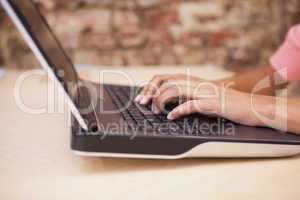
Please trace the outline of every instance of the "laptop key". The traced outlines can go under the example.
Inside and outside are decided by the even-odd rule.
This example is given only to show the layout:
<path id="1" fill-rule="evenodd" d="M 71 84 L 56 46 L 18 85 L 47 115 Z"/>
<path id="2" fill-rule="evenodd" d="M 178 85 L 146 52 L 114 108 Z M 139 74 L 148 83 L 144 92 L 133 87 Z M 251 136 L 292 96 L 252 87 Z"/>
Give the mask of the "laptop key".
<path id="1" fill-rule="evenodd" d="M 129 99 L 131 98 L 130 92 L 132 91 L 130 87 L 116 86 L 108 85 L 110 86 L 106 86 L 106 89 L 111 96 L 115 105 L 122 109 L 124 105 L 129 104 L 127 109 L 121 111 L 122 115 L 125 120 L 129 122 L 130 126 L 135 129 L 150 131 L 154 131 L 163 134 L 178 133 L 182 132 L 180 126 L 166 118 L 168 117 L 164 114 L 156 115 L 151 110 L 151 106 L 147 105 L 148 106 L 141 105 Z"/>

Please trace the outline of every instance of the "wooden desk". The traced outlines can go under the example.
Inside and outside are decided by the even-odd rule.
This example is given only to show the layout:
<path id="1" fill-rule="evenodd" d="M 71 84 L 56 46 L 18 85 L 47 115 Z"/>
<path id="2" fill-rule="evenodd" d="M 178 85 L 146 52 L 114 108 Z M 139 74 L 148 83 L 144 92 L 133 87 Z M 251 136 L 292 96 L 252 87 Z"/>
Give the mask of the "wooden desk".
<path id="1" fill-rule="evenodd" d="M 174 200 L 191 199 L 217 200 L 221 199 L 254 200 L 266 199 L 279 200 L 298 200 L 300 196 L 300 156 L 286 159 L 202 159 L 170 160 L 145 160 L 77 157 L 70 151 L 70 132 L 66 122 L 68 112 L 60 113 L 30 115 L 23 112 L 17 107 L 14 98 L 14 88 L 17 78 L 22 73 L 14 71 L 8 71 L 4 78 L 0 79 L 0 115 L 1 131 L 0 138 L 0 199 L 6 200 L 41 199 L 45 200 L 62 199 L 82 200 L 99 199 L 131 199 L 170 199 Z M 46 106 L 47 82 L 45 77 L 36 76 L 26 79 L 22 88 L 22 95 L 27 105 L 37 107 Z M 155 73 L 159 73 L 184 71 L 183 69 L 165 68 L 137 69 L 123 69 L 137 81 L 148 79 Z M 218 78 L 229 75 L 221 71 L 208 67 L 206 68 L 192 68 L 192 72 L 207 78 Z M 99 68 L 80 69 L 81 76 L 94 80 L 98 79 L 96 73 Z M 112 76 L 107 82 L 122 82 Z"/>

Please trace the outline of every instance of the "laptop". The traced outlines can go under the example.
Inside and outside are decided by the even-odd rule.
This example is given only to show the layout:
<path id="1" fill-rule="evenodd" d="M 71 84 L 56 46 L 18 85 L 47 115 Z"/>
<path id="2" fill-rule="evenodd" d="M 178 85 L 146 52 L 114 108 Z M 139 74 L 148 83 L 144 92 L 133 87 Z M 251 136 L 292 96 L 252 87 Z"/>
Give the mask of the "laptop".
<path id="1" fill-rule="evenodd" d="M 133 86 L 127 86 L 103 84 L 98 84 L 79 79 L 77 72 L 69 58 L 44 18 L 32 0 L 0 0 L 2 5 L 43 67 L 47 70 L 50 77 L 58 83 L 66 98 L 72 114 L 71 137 L 71 148 L 77 155 L 86 156 L 113 157 L 140 158 L 167 159 L 176 159 L 194 157 L 277 157 L 293 156 L 300 153 L 300 136 L 271 129 L 243 126 L 221 118 L 201 115 L 193 115 L 174 121 L 169 121 L 165 114 L 155 115 L 149 107 L 136 104 L 133 100 L 140 88 Z"/>

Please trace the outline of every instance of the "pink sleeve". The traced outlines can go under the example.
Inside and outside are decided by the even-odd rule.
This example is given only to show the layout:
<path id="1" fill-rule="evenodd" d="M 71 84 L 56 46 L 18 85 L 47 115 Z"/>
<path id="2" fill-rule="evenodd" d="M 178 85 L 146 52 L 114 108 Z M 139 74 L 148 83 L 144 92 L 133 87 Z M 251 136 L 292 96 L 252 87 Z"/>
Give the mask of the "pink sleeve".
<path id="1" fill-rule="evenodd" d="M 300 80 L 300 24 L 299 24 L 290 29 L 289 33 L 288 33 L 285 41 L 273 56 L 271 59 L 271 63 L 274 68 L 281 75 L 286 79 L 290 81 L 293 81 Z"/>

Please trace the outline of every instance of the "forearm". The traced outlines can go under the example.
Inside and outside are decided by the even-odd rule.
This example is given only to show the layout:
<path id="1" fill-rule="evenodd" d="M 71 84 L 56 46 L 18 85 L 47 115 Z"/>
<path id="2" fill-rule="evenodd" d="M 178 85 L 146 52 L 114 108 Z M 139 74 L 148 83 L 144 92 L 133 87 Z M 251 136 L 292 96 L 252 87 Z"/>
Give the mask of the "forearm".
<path id="1" fill-rule="evenodd" d="M 270 127 L 281 130 L 286 131 L 297 134 L 300 134 L 300 112 L 297 110 L 300 106 L 300 98 L 275 97 L 256 95 L 252 96 L 252 103 L 251 107 L 252 111 L 259 119 L 261 126 Z"/>
<path id="2" fill-rule="evenodd" d="M 275 80 L 276 73 L 271 66 L 264 66 L 264 67 L 241 74 L 239 74 L 231 78 L 223 80 L 220 81 L 226 85 L 230 85 L 230 87 L 239 91 L 245 92 L 248 93 L 252 93 L 253 90 L 258 83 L 262 80 L 268 77 L 269 77 L 270 82 L 270 86 L 264 88 L 264 89 L 254 92 L 257 94 L 272 96 L 274 96 L 276 89 L 281 89 L 286 87 L 288 83 L 284 81 L 280 81 L 278 84 Z"/>

